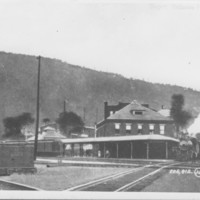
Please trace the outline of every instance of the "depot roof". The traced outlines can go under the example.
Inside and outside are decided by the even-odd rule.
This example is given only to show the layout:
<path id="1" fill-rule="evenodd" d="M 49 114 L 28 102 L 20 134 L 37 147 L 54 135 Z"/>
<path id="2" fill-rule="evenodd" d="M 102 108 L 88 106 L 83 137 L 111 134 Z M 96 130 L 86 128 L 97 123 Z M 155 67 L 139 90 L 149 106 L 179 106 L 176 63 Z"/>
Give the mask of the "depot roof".
<path id="1" fill-rule="evenodd" d="M 140 104 L 135 100 L 120 110 L 116 112 L 112 115 L 107 118 L 109 120 L 137 120 L 152 121 L 156 120 L 161 121 L 168 121 L 172 122 L 173 120 L 169 118 L 164 116 L 157 112 Z"/>
<path id="2" fill-rule="evenodd" d="M 60 140 L 64 143 L 84 143 L 101 142 L 107 142 L 124 141 L 142 141 L 146 140 L 159 141 L 169 141 L 178 142 L 180 141 L 174 138 L 161 135 L 154 134 L 152 135 L 140 135 L 124 136 L 106 137 L 89 138 L 85 138 L 67 139 L 62 139 Z"/>

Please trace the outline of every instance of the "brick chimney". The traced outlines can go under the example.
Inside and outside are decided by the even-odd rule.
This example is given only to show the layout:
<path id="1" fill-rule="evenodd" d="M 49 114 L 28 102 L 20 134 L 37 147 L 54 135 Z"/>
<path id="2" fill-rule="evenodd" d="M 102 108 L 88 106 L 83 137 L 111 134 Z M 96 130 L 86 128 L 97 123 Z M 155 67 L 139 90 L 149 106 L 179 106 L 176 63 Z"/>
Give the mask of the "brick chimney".
<path id="1" fill-rule="evenodd" d="M 149 108 L 149 104 L 140 104 L 143 106 L 147 108 Z"/>
<path id="2" fill-rule="evenodd" d="M 104 118 L 105 120 L 108 116 L 109 115 L 108 111 L 107 107 L 108 109 L 108 102 L 106 100 L 104 103 Z"/>

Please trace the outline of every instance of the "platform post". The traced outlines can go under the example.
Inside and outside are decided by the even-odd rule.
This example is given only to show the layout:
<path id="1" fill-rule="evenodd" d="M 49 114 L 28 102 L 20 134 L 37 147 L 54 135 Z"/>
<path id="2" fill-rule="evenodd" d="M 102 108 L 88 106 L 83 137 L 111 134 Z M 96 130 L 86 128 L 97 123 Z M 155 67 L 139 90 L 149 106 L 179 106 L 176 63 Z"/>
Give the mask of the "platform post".
<path id="1" fill-rule="evenodd" d="M 105 157 L 106 148 L 105 145 L 105 141 L 104 143 L 103 151 L 104 153 L 104 159 Z"/>
<path id="2" fill-rule="evenodd" d="M 133 157 L 133 145 L 132 141 L 130 142 L 131 148 L 131 160 Z"/>
<path id="3" fill-rule="evenodd" d="M 166 159 L 168 159 L 168 142 L 165 142 L 166 155 Z"/>
<path id="4" fill-rule="evenodd" d="M 79 143 L 79 157 L 82 157 L 82 145 L 83 144 Z"/>
<path id="5" fill-rule="evenodd" d="M 116 143 L 116 154 L 117 154 L 116 156 L 118 159 L 119 155 L 119 145 L 120 144 Z"/>
<path id="6" fill-rule="evenodd" d="M 71 156 L 74 157 L 74 144 L 72 144 L 71 147 Z"/>
<path id="7" fill-rule="evenodd" d="M 147 144 L 147 150 L 146 155 L 147 153 L 146 158 L 149 159 L 149 142 L 145 143 Z"/>

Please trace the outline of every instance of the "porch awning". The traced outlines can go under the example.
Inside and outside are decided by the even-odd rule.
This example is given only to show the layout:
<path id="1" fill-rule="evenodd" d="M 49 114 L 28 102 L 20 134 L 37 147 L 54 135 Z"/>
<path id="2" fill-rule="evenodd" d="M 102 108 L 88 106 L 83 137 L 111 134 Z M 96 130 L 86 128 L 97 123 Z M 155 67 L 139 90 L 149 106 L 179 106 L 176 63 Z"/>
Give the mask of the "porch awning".
<path id="1" fill-rule="evenodd" d="M 179 140 L 171 137 L 160 135 L 155 134 L 151 135 L 140 135 L 124 136 L 106 137 L 87 138 L 83 138 L 69 139 L 62 139 L 60 140 L 64 143 L 89 143 L 94 142 L 92 143 L 101 142 L 109 142 L 126 141 L 140 141 L 147 140 L 164 141 L 168 141 L 179 142 Z"/>

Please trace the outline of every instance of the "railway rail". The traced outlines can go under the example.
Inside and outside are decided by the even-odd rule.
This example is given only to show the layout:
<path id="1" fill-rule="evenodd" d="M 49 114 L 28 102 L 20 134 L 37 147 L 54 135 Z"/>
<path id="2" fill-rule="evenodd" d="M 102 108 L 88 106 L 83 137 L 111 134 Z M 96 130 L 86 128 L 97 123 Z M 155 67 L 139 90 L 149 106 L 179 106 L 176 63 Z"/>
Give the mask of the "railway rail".
<path id="1" fill-rule="evenodd" d="M 41 189 L 37 188 L 22 184 L 13 182 L 0 179 L 0 190 L 20 190 L 35 191 L 41 191 Z"/>
<path id="2" fill-rule="evenodd" d="M 66 191 L 113 191 L 117 192 L 134 191 L 139 191 L 161 176 L 166 172 L 163 170 L 181 163 L 176 162 L 178 163 L 167 164 L 161 163 L 149 165 L 146 165 L 142 167 L 139 167 L 119 173 L 106 177 L 84 184 L 70 188 Z"/>

